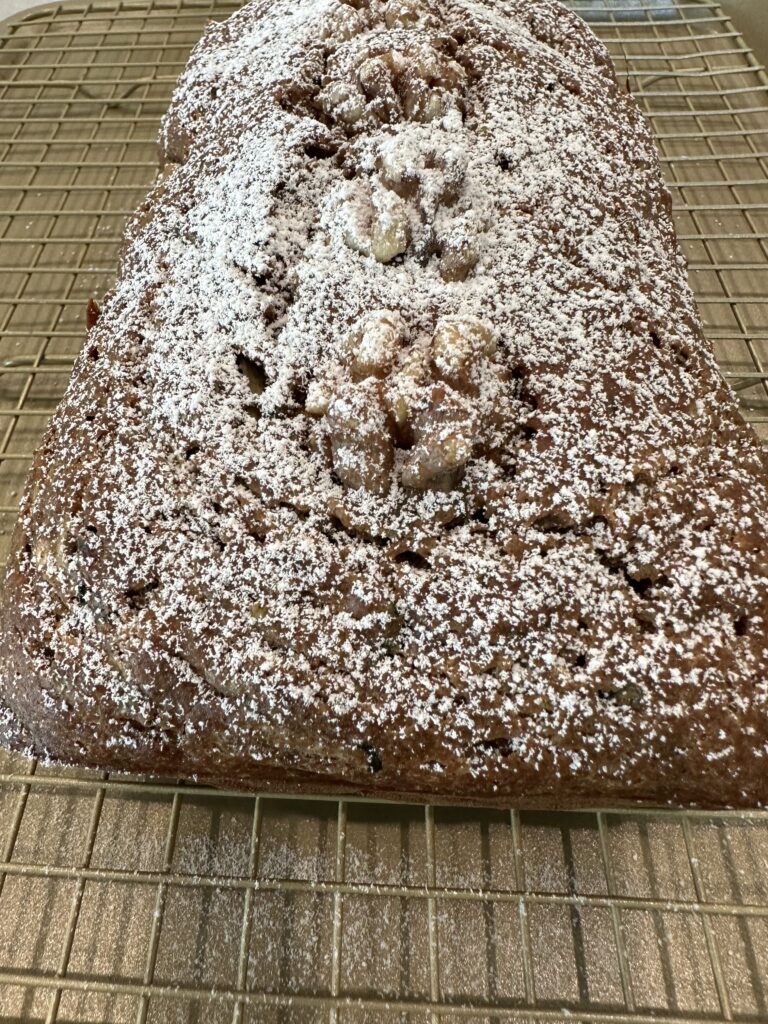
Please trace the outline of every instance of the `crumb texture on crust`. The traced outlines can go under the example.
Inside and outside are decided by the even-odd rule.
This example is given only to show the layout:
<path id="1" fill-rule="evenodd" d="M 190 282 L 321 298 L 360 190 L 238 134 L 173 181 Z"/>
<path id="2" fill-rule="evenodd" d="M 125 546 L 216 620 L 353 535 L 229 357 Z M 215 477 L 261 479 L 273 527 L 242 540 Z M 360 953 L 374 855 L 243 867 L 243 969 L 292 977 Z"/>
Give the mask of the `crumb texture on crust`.
<path id="1" fill-rule="evenodd" d="M 255 784 L 266 775 L 321 778 L 366 790 L 568 805 L 623 800 L 741 805 L 768 802 L 768 473 L 765 456 L 717 371 L 689 289 L 652 138 L 633 100 L 617 83 L 608 53 L 581 21 L 552 0 L 256 0 L 223 23 L 210 25 L 191 56 L 161 130 L 162 175 L 128 226 L 117 284 L 101 306 L 89 311 L 89 338 L 38 455 L 24 498 L 4 598 L 2 641 L 4 712 L 16 742 L 69 761 Z"/>

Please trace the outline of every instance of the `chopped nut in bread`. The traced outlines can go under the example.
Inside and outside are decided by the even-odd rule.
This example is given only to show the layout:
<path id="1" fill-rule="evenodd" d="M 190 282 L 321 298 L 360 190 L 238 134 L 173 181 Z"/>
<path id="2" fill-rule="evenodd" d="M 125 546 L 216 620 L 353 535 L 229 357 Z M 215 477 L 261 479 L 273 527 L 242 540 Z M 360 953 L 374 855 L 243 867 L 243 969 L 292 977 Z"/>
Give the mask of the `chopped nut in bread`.
<path id="1" fill-rule="evenodd" d="M 332 456 L 334 472 L 345 485 L 354 489 L 363 489 L 372 494 L 382 495 L 389 489 L 394 458 L 394 447 L 381 401 L 378 383 L 372 379 L 347 387 L 342 395 L 335 398 L 328 409 L 326 423 L 331 438 Z"/>
<path id="2" fill-rule="evenodd" d="M 387 263 L 406 251 L 409 243 L 410 232 L 408 211 L 404 201 L 391 191 L 363 183 L 349 183 L 346 193 L 346 200 L 340 209 L 344 242 L 352 249 L 367 257 L 372 257 L 381 263 Z"/>
<path id="3" fill-rule="evenodd" d="M 394 363 L 405 336 L 405 324 L 399 314 L 386 310 L 379 310 L 366 317 L 363 322 L 353 333 L 351 343 L 352 353 L 351 372 L 353 381 L 359 381 L 367 377 L 384 378 L 390 371 Z"/>
<path id="4" fill-rule="evenodd" d="M 466 388 L 473 383 L 473 378 L 487 372 L 480 360 L 493 356 L 496 350 L 495 332 L 489 323 L 475 318 L 444 318 L 439 323 L 432 338 L 431 357 L 437 376 L 455 387 Z"/>

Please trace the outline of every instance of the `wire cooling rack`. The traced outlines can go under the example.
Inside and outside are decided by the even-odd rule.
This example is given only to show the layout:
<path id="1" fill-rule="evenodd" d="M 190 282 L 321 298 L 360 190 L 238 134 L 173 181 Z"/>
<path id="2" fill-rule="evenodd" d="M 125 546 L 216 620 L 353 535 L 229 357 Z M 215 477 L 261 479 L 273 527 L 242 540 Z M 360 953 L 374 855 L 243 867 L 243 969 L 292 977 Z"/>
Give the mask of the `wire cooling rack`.
<path id="1" fill-rule="evenodd" d="M 625 813 L 534 814 L 236 794 L 91 772 L 54 770 L 8 755 L 0 761 L 0 1019 L 7 1021 L 401 1024 L 569 1021 L 579 1024 L 762 1022 L 768 1021 L 768 816 L 763 814 Z M 230 14 L 235 4 L 205 0 L 98 0 L 52 6 L 0 26 L 0 542 L 7 545 L 30 455 L 61 393 L 84 334 L 85 302 L 110 286 L 124 218 L 141 200 L 155 174 L 155 135 L 174 82 L 207 18 Z M 768 79 L 731 20 L 710 0 L 571 0 L 610 47 L 618 68 L 651 118 L 675 204 L 675 217 L 708 334 L 750 420 L 768 438 Z"/>

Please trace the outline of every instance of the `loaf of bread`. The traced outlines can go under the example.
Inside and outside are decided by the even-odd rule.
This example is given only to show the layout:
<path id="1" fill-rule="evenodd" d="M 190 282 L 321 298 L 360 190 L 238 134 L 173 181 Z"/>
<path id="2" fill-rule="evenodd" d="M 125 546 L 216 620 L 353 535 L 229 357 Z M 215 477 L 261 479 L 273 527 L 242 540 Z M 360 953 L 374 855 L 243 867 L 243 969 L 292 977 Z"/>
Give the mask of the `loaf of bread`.
<path id="1" fill-rule="evenodd" d="M 161 177 L 128 225 L 117 282 L 94 321 L 65 397 L 38 451 L 23 500 L 3 597 L 1 700 L 5 744 L 62 762 L 247 787 L 541 807 L 643 803 L 742 807 L 768 803 L 768 467 L 760 443 L 741 418 L 699 324 L 650 132 L 604 48 L 582 22 L 553 0 L 256 0 L 222 24 L 209 24 L 179 83 L 161 131 Z"/>

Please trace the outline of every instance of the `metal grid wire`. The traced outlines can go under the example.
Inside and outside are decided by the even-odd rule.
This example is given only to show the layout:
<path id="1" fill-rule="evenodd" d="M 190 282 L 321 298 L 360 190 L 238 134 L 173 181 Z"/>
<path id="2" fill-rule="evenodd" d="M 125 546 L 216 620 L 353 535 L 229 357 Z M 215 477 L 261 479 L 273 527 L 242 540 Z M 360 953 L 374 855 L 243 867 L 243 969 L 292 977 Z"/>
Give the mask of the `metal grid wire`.
<path id="1" fill-rule="evenodd" d="M 768 815 L 656 812 L 543 814 L 387 805 L 383 802 L 246 795 L 83 771 L 50 770 L 20 757 L 0 758 L 0 1020 L 379 1024 L 563 1020 L 615 1024 L 768 1021 Z M 48 7 L 0 26 L 0 539 L 4 555 L 29 457 L 64 387 L 84 333 L 85 304 L 111 283 L 124 220 L 155 178 L 154 138 L 174 82 L 207 18 L 227 16 L 237 4 L 212 0 L 96 0 Z M 768 78 L 725 13 L 711 0 L 570 0 L 602 37 L 651 120 L 675 203 L 675 216 L 702 314 L 726 376 L 740 390 L 745 415 L 768 438 L 768 312 Z"/>

